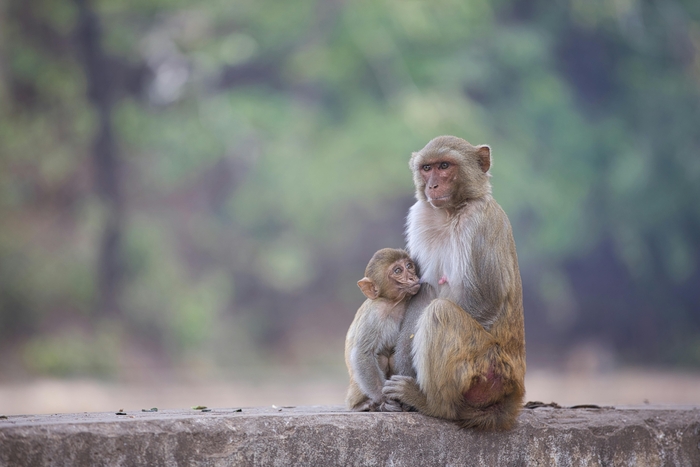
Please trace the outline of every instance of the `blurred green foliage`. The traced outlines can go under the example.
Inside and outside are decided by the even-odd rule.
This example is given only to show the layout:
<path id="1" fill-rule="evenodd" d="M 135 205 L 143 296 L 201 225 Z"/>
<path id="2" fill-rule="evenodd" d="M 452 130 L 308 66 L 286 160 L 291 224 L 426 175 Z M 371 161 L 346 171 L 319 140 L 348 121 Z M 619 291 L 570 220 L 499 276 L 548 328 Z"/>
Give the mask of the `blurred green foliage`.
<path id="1" fill-rule="evenodd" d="M 36 373 L 57 377 L 95 376 L 107 379 L 115 377 L 115 373 L 121 368 L 117 359 L 120 352 L 119 331 L 105 329 L 92 333 L 82 332 L 75 329 L 65 329 L 46 336 L 39 335 L 29 339 L 24 345 L 22 354 L 23 360 L 29 370 Z"/>
<path id="2" fill-rule="evenodd" d="M 700 8 L 694 0 L 564 1 L 523 0 L 299 1 L 35 1 L 7 0 L 0 8 L 0 347 L 19 351 L 28 370 L 51 374 L 112 374 L 144 354 L 156 355 L 161 365 L 203 364 L 238 368 L 271 358 L 296 362 L 329 347 L 335 353 L 361 297 L 354 285 L 375 248 L 402 245 L 403 218 L 413 192 L 407 158 L 435 135 L 452 134 L 493 146 L 493 191 L 513 222 L 525 287 L 528 341 L 532 348 L 561 348 L 576 340 L 596 340 L 614 348 L 628 361 L 700 365 L 700 130 Z M 119 163 L 115 171 L 123 200 L 100 194 L 98 130 L 105 128 Z M 121 273 L 103 279 L 99 269 L 110 247 L 121 261 Z M 105 310 L 103 287 L 119 291 L 116 315 Z M 124 205 L 125 218 L 114 218 L 113 203 Z M 97 94 L 101 85 L 108 111 L 102 114 Z M 119 241 L 108 242 L 110 225 Z M 93 49 L 100 61 L 85 59 Z"/>

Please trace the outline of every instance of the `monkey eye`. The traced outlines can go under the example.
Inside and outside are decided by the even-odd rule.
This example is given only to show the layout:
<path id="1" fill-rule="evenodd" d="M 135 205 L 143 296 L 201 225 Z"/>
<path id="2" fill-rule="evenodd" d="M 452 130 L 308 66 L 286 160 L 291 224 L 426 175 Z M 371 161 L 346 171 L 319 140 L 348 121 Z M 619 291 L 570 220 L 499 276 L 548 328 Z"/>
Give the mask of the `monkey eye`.
<path id="1" fill-rule="evenodd" d="M 440 169 L 447 169 L 450 165 L 450 163 L 446 162 L 441 162 L 439 166 Z"/>
<path id="2" fill-rule="evenodd" d="M 413 263 L 409 263 L 411 262 L 407 263 L 406 268 L 410 270 L 413 269 Z"/>
<path id="3" fill-rule="evenodd" d="M 431 165 L 427 164 L 426 164 L 422 166 L 422 169 L 425 171 L 429 171 L 431 169 Z"/>
<path id="4" fill-rule="evenodd" d="M 401 267 L 397 267 L 394 269 L 394 273 L 396 274 L 400 274 L 402 272 L 402 268 Z"/>

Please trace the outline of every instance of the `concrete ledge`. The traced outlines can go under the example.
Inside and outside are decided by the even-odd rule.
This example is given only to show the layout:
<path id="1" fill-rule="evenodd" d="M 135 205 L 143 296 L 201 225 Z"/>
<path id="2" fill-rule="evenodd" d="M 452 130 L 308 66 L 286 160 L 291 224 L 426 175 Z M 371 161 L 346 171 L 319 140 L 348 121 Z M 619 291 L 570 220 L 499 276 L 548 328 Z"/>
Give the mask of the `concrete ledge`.
<path id="1" fill-rule="evenodd" d="M 244 465 L 285 466 L 293 465 L 348 466 L 354 465 L 379 466 L 477 465 L 482 466 L 700 466 L 700 407 L 640 407 L 585 409 L 557 409 L 548 407 L 524 410 L 515 429 L 506 433 L 479 433 L 458 429 L 454 424 L 415 413 L 350 413 L 339 407 L 314 406 L 277 408 L 214 409 L 210 412 L 194 411 L 128 412 L 125 416 L 108 413 L 64 414 L 40 416 L 10 416 L 0 420 L 0 466 L 110 466 L 145 465 L 217 466 Z"/>

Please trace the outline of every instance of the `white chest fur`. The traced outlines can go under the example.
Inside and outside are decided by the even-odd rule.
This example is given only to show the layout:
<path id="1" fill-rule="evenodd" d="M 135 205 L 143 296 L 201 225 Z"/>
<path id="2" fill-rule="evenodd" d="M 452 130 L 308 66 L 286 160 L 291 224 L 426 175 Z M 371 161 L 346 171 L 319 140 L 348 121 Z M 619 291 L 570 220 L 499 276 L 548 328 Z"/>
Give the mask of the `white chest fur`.
<path id="1" fill-rule="evenodd" d="M 474 226 L 478 218 L 478 206 L 464 208 L 457 215 L 449 215 L 445 210 L 433 208 L 428 202 L 419 201 L 411 207 L 408 215 L 406 233 L 408 251 L 419 266 L 422 281 L 428 283 L 438 291 L 438 296 L 446 297 L 450 295 L 451 285 L 469 283 L 471 272 L 470 264 L 471 248 L 474 232 Z"/>

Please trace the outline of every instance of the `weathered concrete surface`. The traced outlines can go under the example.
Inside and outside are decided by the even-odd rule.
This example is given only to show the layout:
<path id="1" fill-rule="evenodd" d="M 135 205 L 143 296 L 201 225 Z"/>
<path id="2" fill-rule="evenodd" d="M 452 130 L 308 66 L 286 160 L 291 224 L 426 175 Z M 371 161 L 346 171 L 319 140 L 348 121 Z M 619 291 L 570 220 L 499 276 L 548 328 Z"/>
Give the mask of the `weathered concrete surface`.
<path id="1" fill-rule="evenodd" d="M 348 413 L 342 407 L 305 407 L 236 409 L 214 409 L 210 412 L 193 411 L 129 412 L 125 416 L 108 413 L 67 414 L 40 416 L 11 416 L 0 420 L 0 466 L 125 466 L 129 465 L 232 466 L 260 465 L 269 466 L 309 465 L 328 466 L 416 466 L 445 465 L 512 466 L 700 466 L 700 407 L 640 407 L 588 409 L 525 408 L 516 428 L 508 433 L 482 433 L 460 430 L 452 423 L 413 413 Z"/>

